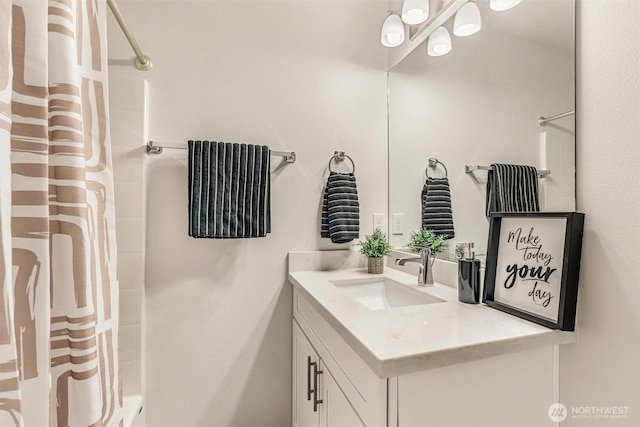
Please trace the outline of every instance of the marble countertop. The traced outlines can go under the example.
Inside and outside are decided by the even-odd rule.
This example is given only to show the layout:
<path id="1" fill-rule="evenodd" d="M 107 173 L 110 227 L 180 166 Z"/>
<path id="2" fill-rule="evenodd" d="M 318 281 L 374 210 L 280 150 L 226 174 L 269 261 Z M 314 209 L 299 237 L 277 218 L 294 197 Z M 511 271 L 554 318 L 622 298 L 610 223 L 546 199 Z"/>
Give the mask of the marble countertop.
<path id="1" fill-rule="evenodd" d="M 553 330 L 493 309 L 483 304 L 473 305 L 462 303 L 457 300 L 457 289 L 437 283 L 434 287 L 417 287 L 416 276 L 387 267 L 383 276 L 444 300 L 437 303 L 393 308 L 382 310 L 370 310 L 333 285 L 330 281 L 356 279 L 369 279 L 378 275 L 367 274 L 366 269 L 344 269 L 329 271 L 301 271 L 289 273 L 289 281 L 298 290 L 380 378 L 385 378 L 539 347 L 575 342 L 577 333 Z"/>

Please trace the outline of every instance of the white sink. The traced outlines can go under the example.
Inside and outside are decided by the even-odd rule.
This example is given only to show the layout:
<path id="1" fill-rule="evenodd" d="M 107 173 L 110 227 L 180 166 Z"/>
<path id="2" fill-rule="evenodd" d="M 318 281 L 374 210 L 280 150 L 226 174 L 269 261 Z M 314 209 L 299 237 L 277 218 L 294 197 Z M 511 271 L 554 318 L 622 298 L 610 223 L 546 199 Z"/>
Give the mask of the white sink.
<path id="1" fill-rule="evenodd" d="M 377 277 L 373 278 L 334 280 L 329 282 L 335 286 L 358 302 L 371 310 L 382 310 L 395 307 L 400 307 L 429 304 L 445 301 L 441 299 L 404 284 L 394 281 L 386 277 Z"/>

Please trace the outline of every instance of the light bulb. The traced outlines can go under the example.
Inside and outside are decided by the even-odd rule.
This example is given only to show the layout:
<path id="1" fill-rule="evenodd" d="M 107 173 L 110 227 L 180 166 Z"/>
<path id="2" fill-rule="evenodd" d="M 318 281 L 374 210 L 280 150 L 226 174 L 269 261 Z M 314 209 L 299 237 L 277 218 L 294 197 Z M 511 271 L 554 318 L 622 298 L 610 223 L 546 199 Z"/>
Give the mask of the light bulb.
<path id="1" fill-rule="evenodd" d="M 404 32 L 404 26 L 401 19 L 398 15 L 391 14 L 384 21 L 381 33 L 381 43 L 386 47 L 395 47 L 403 43 L 405 35 Z"/>
<path id="2" fill-rule="evenodd" d="M 454 20 L 453 31 L 455 35 L 460 37 L 469 36 L 478 32 L 481 28 L 481 17 L 480 12 L 476 4 L 472 2 L 468 2 L 457 11 Z"/>
<path id="3" fill-rule="evenodd" d="M 443 43 L 441 44 L 437 44 L 433 46 L 432 47 L 433 52 L 437 55 L 434 56 L 440 56 L 445 54 L 450 50 L 450 46 Z"/>
<path id="4" fill-rule="evenodd" d="M 389 33 L 391 34 L 387 34 L 386 38 L 389 44 L 395 46 L 401 43 L 402 36 L 398 33 Z"/>
<path id="5" fill-rule="evenodd" d="M 404 0 L 402 8 L 402 21 L 410 25 L 420 24 L 426 21 L 428 17 L 429 13 L 429 0 Z"/>
<path id="6" fill-rule="evenodd" d="M 445 27 L 441 26 L 434 31 L 429 37 L 427 44 L 427 53 L 431 56 L 441 56 L 447 54 L 451 49 L 451 39 L 450 35 L 448 31 Z"/>

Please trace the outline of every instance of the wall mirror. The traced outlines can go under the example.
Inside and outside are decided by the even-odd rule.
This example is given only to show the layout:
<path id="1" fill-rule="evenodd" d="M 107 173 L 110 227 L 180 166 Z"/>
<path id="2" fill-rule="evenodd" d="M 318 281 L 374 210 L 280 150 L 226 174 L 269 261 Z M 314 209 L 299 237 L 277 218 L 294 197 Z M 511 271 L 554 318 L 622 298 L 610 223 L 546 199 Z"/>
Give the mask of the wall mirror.
<path id="1" fill-rule="evenodd" d="M 465 171 L 466 166 L 488 166 L 494 163 L 528 165 L 550 173 L 538 179 L 540 211 L 575 211 L 575 121 L 574 0 L 524 0 L 509 10 L 493 11 L 488 0 L 474 0 L 481 14 L 482 30 L 470 36 L 458 37 L 453 34 L 453 16 L 442 25 L 451 33 L 451 49 L 447 55 L 434 57 L 427 54 L 427 39 L 418 46 L 388 72 L 389 108 L 389 237 L 393 248 L 407 247 L 411 232 L 421 228 L 421 194 L 427 169 L 430 176 L 444 176 L 446 166 L 451 194 L 455 238 L 448 240 L 448 250 L 442 256 L 452 260 L 456 242 L 474 242 L 477 254 L 486 254 L 488 222 L 485 214 L 487 171 L 481 169 L 471 172 Z M 551 118 L 568 113 L 541 126 L 539 117 Z M 440 160 L 434 169 L 429 167 L 429 158 Z"/>

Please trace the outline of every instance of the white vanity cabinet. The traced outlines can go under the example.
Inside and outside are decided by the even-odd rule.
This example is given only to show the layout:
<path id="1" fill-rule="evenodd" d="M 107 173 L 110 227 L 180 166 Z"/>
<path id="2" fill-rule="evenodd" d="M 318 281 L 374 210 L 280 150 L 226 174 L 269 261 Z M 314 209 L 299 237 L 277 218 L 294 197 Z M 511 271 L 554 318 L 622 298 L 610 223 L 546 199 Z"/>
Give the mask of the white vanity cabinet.
<path id="1" fill-rule="evenodd" d="M 387 380 L 378 377 L 306 300 L 296 290 L 294 294 L 293 349 L 293 386 L 292 425 L 299 427 L 319 426 L 326 427 L 354 427 L 367 426 L 374 427 L 387 425 Z M 321 400 L 314 408 L 314 399 Z"/>
<path id="2" fill-rule="evenodd" d="M 293 321 L 293 363 L 294 367 L 293 402 L 293 426 L 298 427 L 340 426 L 359 427 L 364 425 L 333 377 L 331 373 L 315 351 L 313 347 L 296 322 Z"/>
<path id="3" fill-rule="evenodd" d="M 547 414 L 551 404 L 558 402 L 558 391 L 554 389 L 554 360 L 556 351 L 551 345 L 535 349 L 496 356 L 482 359 L 404 375 L 388 379 L 397 382 L 398 406 L 398 427 L 467 427 L 553 427 L 554 424 Z"/>
<path id="4" fill-rule="evenodd" d="M 332 375 L 328 371 L 328 375 L 323 378 L 324 382 L 323 387 L 323 402 L 326 406 L 326 411 L 323 413 L 326 417 L 325 422 L 321 425 L 329 427 L 335 426 L 336 427 L 364 427 L 365 425 L 355 411 L 346 397 L 342 392 Z"/>
<path id="5" fill-rule="evenodd" d="M 321 398 L 315 394 L 315 390 L 318 388 L 319 376 L 322 376 L 317 372 L 323 372 L 320 366 L 320 359 L 311 344 L 304 335 L 294 320 L 292 341 L 293 347 L 293 420 L 292 425 L 296 427 L 320 427 L 320 413 L 317 400 Z"/>
<path id="6" fill-rule="evenodd" d="M 456 290 L 441 286 L 430 290 L 445 301 L 428 305 L 373 311 L 343 295 L 331 283 L 347 278 L 359 280 L 369 278 L 363 270 L 300 272 L 290 274 L 290 281 L 294 284 L 293 303 L 293 425 L 299 427 L 446 427 L 501 427 L 552 427 L 554 423 L 548 415 L 549 406 L 558 402 L 558 345 L 575 341 L 575 334 L 547 329 L 487 307 L 466 305 L 457 301 Z M 402 279 L 398 272 L 386 271 L 387 276 Z M 317 403 L 314 412 L 314 399 L 323 400 Z"/>

